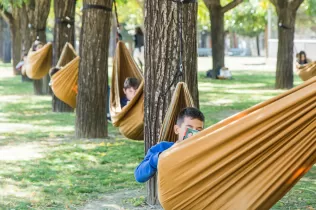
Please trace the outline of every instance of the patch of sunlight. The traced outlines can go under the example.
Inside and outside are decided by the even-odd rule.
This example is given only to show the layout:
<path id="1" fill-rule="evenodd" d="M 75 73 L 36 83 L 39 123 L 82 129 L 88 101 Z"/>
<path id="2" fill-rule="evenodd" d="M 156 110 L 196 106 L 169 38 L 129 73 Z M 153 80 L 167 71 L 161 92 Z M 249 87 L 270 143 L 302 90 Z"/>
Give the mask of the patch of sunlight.
<path id="1" fill-rule="evenodd" d="M 59 131 L 57 132 L 62 131 L 66 131 L 71 132 L 69 131 L 74 131 L 75 129 L 74 125 L 72 126 L 48 126 L 50 127 L 46 126 L 40 127 L 40 131 L 38 132 L 44 132 Z"/>
<path id="2" fill-rule="evenodd" d="M 208 105 L 217 106 L 221 106 L 230 105 L 234 103 L 234 101 L 230 99 L 218 99 L 220 100 L 212 101 L 204 102 L 200 102 L 201 105 Z"/>
<path id="3" fill-rule="evenodd" d="M 9 95 L 7 96 L 0 96 L 0 101 L 4 103 L 4 102 L 17 103 L 24 99 L 26 99 L 26 97 L 24 96 L 13 95 Z"/>
<path id="4" fill-rule="evenodd" d="M 227 89 L 223 92 L 229 93 L 246 94 L 272 94 L 281 93 L 284 92 L 279 90 L 265 89 L 258 89 L 254 90 L 248 89 L 243 89 L 239 90 L 235 89 Z"/>
<path id="5" fill-rule="evenodd" d="M 236 84 L 212 83 L 200 83 L 199 86 L 199 90 L 203 91 L 204 90 L 209 90 L 209 88 L 213 88 L 217 87 L 224 88 L 237 88 L 242 89 L 255 88 L 264 87 L 267 85 L 263 83 L 244 84 Z"/>
<path id="6" fill-rule="evenodd" d="M 6 146 L 0 147 L 0 160 L 3 161 L 9 161 L 26 160 L 30 160 L 34 159 L 43 158 L 43 153 L 42 155 L 43 149 L 38 146 L 39 145 L 31 144 L 19 144 L 21 145 L 13 146 Z"/>
<path id="7" fill-rule="evenodd" d="M 0 123 L 0 133 L 14 132 L 19 131 L 30 130 L 32 129 L 32 125 L 27 124 L 15 123 Z"/>

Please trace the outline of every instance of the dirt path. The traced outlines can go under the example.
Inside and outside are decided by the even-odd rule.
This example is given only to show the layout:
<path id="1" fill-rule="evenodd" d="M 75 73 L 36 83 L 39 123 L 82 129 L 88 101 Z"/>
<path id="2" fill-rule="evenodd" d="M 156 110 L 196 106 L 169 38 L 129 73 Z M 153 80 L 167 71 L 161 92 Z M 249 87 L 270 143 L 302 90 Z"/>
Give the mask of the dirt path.
<path id="1" fill-rule="evenodd" d="M 79 210 L 162 210 L 162 207 L 158 206 L 150 206 L 146 204 L 144 204 L 137 206 L 136 207 L 137 203 L 142 203 L 141 201 L 145 198 L 143 197 L 146 193 L 145 190 L 124 190 L 111 194 L 107 194 L 103 196 L 98 200 L 88 202 L 85 206 L 76 209 Z"/>

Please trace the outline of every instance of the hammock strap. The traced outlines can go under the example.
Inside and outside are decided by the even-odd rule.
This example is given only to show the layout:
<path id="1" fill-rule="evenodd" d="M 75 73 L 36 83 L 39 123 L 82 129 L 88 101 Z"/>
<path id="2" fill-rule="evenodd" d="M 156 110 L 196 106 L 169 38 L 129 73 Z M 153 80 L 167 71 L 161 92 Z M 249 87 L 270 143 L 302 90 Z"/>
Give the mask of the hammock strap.
<path id="1" fill-rule="evenodd" d="M 82 11 L 89 9 L 98 9 L 103 10 L 108 12 L 112 12 L 112 8 L 107 7 L 102 5 L 88 4 L 84 4 L 84 7 L 83 5 Z"/>
<path id="2" fill-rule="evenodd" d="M 72 19 L 67 16 L 66 17 L 60 18 L 55 18 L 55 23 L 58 24 L 68 24 L 73 25 L 74 23 L 74 19 Z"/>

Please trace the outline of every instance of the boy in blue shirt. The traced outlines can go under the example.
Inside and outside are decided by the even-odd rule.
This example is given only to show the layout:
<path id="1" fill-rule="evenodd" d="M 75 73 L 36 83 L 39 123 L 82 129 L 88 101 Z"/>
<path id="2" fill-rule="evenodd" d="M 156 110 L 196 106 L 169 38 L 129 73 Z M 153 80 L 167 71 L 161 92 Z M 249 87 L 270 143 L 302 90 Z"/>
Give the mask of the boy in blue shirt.
<path id="1" fill-rule="evenodd" d="M 124 84 L 123 91 L 125 95 L 125 97 L 123 97 L 120 99 L 121 107 L 122 108 L 128 104 L 130 100 L 132 100 L 134 97 L 136 93 L 139 86 L 139 83 L 137 79 L 132 77 L 128 77 L 127 79 L 126 77 Z"/>
<path id="2" fill-rule="evenodd" d="M 135 170 L 134 174 L 136 181 L 142 183 L 147 181 L 154 176 L 157 171 L 157 167 L 160 153 L 172 147 L 175 143 L 163 141 L 151 147 L 148 151 L 144 159 L 138 166 Z M 180 111 L 177 120 L 176 125 L 174 125 L 174 132 L 179 136 L 177 142 L 181 142 L 184 138 L 187 128 L 190 128 L 199 131 L 203 130 L 205 117 L 201 111 L 197 109 L 192 107 L 188 107 Z"/>

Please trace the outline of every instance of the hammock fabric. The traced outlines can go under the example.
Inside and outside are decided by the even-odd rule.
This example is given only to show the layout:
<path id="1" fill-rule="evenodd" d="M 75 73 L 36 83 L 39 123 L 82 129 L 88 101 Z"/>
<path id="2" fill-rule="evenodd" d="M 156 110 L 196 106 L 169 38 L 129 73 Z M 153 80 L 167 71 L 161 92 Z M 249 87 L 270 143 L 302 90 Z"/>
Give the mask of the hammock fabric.
<path id="1" fill-rule="evenodd" d="M 298 68 L 297 69 L 298 74 L 300 78 L 304 81 L 305 81 L 315 76 L 316 76 L 316 62 L 312 62 L 312 63 L 307 64 Z"/>
<path id="2" fill-rule="evenodd" d="M 174 132 L 173 127 L 176 123 L 177 117 L 179 112 L 183 109 L 187 107 L 194 107 L 194 103 L 192 97 L 186 84 L 182 82 L 181 82 L 179 83 L 178 83 L 174 92 L 173 96 L 162 125 L 159 137 L 159 141 L 166 141 L 176 142 L 177 140 L 177 136 Z"/>
<path id="3" fill-rule="evenodd" d="M 80 58 L 73 47 L 70 43 L 66 43 L 63 49 L 59 60 L 56 66 L 61 68 L 57 73 L 52 76 L 51 81 L 51 86 L 55 96 L 73 108 L 77 107 L 76 106 L 76 97 L 77 93 L 74 90 L 75 86 L 77 85 L 79 64 Z"/>
<path id="4" fill-rule="evenodd" d="M 111 85 L 112 85 L 110 96 L 110 108 L 111 118 L 112 122 L 115 127 L 119 127 L 120 132 L 126 137 L 130 139 L 137 140 L 143 140 L 144 113 L 144 94 L 143 96 L 144 81 L 143 76 L 137 65 L 133 59 L 130 53 L 123 42 L 117 42 L 116 53 L 113 62 L 112 81 Z M 120 98 L 125 96 L 123 90 L 124 81 L 128 77 L 132 77 L 136 78 L 140 81 L 140 85 L 138 89 L 134 98 L 122 109 L 120 102 Z"/>
<path id="5" fill-rule="evenodd" d="M 25 67 L 26 74 L 29 78 L 33 79 L 38 80 L 44 77 L 48 72 L 51 67 L 52 61 L 52 45 L 51 43 L 47 43 L 40 49 L 36 51 L 34 51 L 30 50 L 28 55 L 27 60 Z"/>
<path id="6" fill-rule="evenodd" d="M 77 93 L 72 89 L 76 86 L 78 79 L 78 73 L 80 57 L 78 56 L 75 58 L 69 63 L 65 66 L 60 69 L 57 73 L 52 76 L 51 81 L 52 79 L 52 84 L 51 86 L 55 96 L 73 108 L 77 107 L 76 106 L 76 99 Z"/>
<path id="7" fill-rule="evenodd" d="M 158 181 L 159 199 L 164 209 L 269 209 L 291 189 L 294 185 L 312 166 L 316 161 L 316 76 L 303 84 L 267 101 L 257 105 L 218 123 L 206 129 L 185 141 L 179 143 L 160 155 L 158 165 Z"/>

